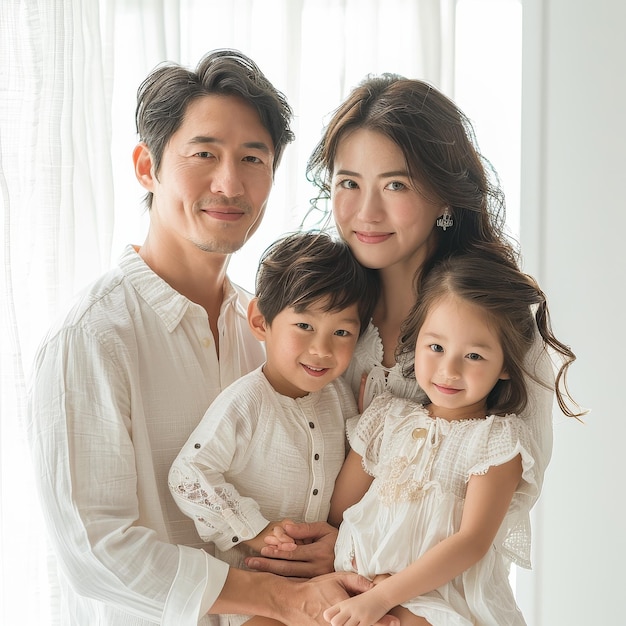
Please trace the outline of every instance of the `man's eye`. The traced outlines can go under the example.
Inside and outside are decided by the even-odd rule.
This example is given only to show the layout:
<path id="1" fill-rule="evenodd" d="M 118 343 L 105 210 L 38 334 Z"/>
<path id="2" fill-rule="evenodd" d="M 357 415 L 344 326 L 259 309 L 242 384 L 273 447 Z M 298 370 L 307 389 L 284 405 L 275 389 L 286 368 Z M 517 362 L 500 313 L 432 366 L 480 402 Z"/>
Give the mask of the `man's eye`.
<path id="1" fill-rule="evenodd" d="M 211 153 L 207 151 L 200 151 L 202 152 L 195 153 L 194 157 L 195 156 L 197 156 L 201 158 L 208 158 L 212 156 L 212 153 Z"/>
<path id="2" fill-rule="evenodd" d="M 263 162 L 259 157 L 251 155 L 244 157 L 244 159 L 243 160 L 247 162 L 257 163 L 261 163 Z"/>

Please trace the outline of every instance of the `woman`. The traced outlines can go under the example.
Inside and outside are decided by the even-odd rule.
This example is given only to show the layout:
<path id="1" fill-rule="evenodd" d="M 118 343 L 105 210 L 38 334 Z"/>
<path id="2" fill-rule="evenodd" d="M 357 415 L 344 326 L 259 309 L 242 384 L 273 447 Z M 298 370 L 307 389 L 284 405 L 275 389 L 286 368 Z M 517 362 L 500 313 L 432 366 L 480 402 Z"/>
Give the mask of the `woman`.
<path id="1" fill-rule="evenodd" d="M 453 254 L 479 254 L 517 268 L 518 252 L 504 232 L 504 197 L 491 166 L 479 153 L 470 121 L 452 101 L 427 83 L 390 74 L 365 78 L 334 113 L 308 163 L 307 176 L 321 190 L 313 206 L 318 210 L 322 201 L 330 199 L 336 228 L 362 265 L 379 270 L 382 291 L 370 325 L 358 343 L 353 360 L 346 374 L 363 410 L 379 394 L 387 390 L 402 398 L 420 397 L 420 389 L 415 379 L 402 376 L 402 364 L 395 360 L 403 323 L 419 295 L 421 282 L 438 261 Z M 549 358 L 538 338 L 527 359 L 527 369 L 536 373 L 528 382 L 529 402 L 521 417 L 525 417 L 538 446 L 537 464 L 539 489 L 552 451 L 551 417 L 554 376 Z M 333 531 L 319 525 L 288 525 L 289 535 L 312 542 L 289 554 L 267 547 L 262 555 L 285 560 L 251 559 L 249 566 L 277 573 L 300 576 L 322 571 L 323 554 L 334 541 Z"/>

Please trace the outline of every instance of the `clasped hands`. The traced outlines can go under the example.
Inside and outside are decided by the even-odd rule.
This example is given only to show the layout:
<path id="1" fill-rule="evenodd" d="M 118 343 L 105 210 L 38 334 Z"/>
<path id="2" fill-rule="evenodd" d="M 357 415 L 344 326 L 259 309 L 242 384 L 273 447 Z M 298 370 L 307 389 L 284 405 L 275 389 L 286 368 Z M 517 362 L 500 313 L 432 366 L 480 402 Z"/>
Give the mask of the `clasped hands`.
<path id="1" fill-rule="evenodd" d="M 246 564 L 249 568 L 289 577 L 312 578 L 334 572 L 334 547 L 338 532 L 336 528 L 326 522 L 296 523 L 291 520 L 284 521 L 272 523 L 256 538 L 254 547 L 260 552 L 261 556 L 247 557 Z M 345 602 L 325 609 L 324 616 L 330 624 L 343 624 L 342 606 Z M 388 615 L 384 615 L 375 623 L 381 626 L 399 626 L 398 618 Z M 372 585 L 378 582 L 376 579 Z"/>

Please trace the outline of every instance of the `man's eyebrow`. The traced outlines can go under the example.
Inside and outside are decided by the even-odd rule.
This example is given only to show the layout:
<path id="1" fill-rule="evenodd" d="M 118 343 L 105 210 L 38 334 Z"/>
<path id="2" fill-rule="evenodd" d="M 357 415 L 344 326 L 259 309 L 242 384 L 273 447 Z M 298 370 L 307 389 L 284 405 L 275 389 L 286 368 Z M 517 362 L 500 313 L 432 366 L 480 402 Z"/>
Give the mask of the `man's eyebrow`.
<path id="1" fill-rule="evenodd" d="M 196 136 L 190 139 L 189 144 L 217 144 L 219 145 L 225 143 L 221 140 L 212 136 Z M 257 141 L 252 141 L 250 142 L 244 142 L 241 147 L 258 150 L 268 154 L 272 153 L 269 147 L 265 142 Z"/>

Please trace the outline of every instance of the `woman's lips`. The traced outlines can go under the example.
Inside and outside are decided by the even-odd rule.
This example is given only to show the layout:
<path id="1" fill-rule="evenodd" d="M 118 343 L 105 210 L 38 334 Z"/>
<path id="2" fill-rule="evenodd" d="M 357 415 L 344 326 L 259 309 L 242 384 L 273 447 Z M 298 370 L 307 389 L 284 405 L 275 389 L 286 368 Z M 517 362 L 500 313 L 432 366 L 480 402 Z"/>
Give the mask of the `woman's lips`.
<path id="1" fill-rule="evenodd" d="M 372 232 L 358 231 L 354 231 L 355 236 L 360 242 L 368 244 L 374 244 L 381 243 L 388 240 L 394 234 L 387 232 L 382 233 Z"/>

